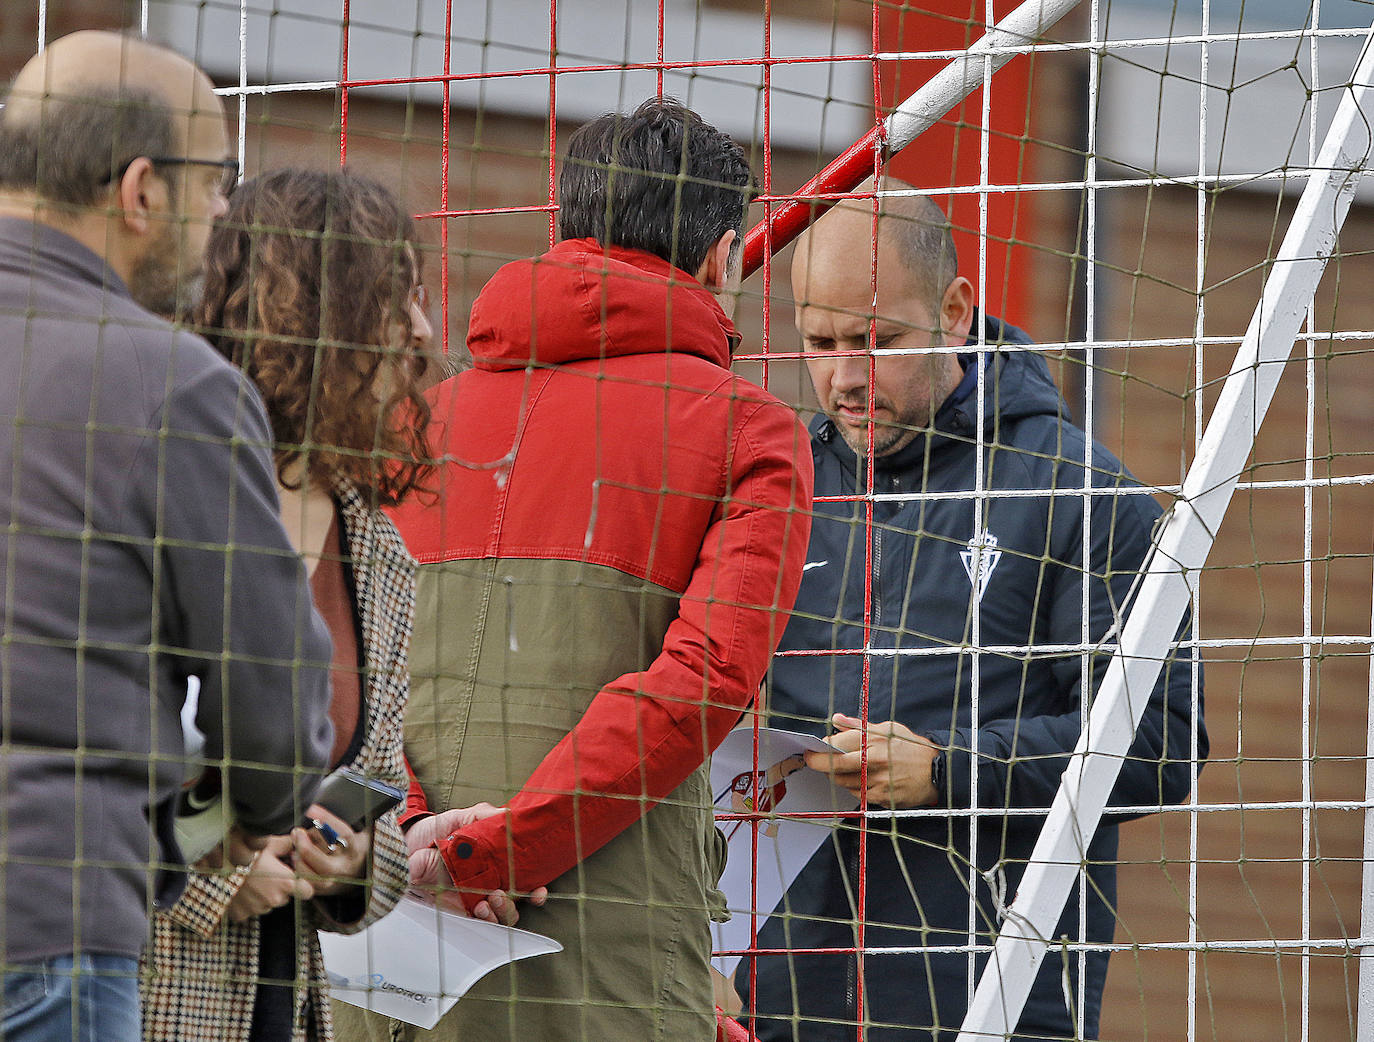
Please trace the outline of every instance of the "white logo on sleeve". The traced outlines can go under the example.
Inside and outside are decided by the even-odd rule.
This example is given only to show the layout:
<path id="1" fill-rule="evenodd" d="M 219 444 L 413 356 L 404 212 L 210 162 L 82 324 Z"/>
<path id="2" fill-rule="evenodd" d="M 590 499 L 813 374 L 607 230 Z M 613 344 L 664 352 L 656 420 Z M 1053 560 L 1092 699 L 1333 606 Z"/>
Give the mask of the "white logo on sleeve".
<path id="1" fill-rule="evenodd" d="M 968 541 L 966 549 L 959 552 L 964 569 L 968 576 L 977 601 L 981 601 L 1002 554 L 998 548 L 998 538 L 986 528 L 980 534 Z"/>
<path id="2" fill-rule="evenodd" d="M 804 564 L 803 571 L 807 571 L 828 565 L 828 558 L 827 560 L 808 562 Z"/>

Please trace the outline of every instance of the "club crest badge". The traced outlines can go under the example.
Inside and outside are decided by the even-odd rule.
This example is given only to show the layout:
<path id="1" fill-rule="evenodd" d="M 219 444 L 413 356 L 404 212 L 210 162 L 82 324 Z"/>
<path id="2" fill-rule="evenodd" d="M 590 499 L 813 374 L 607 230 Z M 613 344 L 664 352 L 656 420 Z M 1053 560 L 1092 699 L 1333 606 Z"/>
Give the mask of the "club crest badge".
<path id="1" fill-rule="evenodd" d="M 964 569 L 968 576 L 977 602 L 981 601 L 1003 552 L 998 547 L 998 538 L 987 528 L 970 540 L 960 555 Z"/>

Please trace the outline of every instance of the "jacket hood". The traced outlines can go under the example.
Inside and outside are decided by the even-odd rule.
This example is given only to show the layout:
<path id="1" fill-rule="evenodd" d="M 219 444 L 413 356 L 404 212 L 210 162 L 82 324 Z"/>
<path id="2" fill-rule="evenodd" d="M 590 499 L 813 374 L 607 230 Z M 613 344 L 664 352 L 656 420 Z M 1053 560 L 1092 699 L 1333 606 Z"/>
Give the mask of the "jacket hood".
<path id="1" fill-rule="evenodd" d="M 1022 330 L 995 317 L 983 316 L 979 311 L 976 320 L 982 321 L 987 351 L 959 356 L 966 365 L 966 379 L 973 385 L 961 396 L 963 384 L 942 404 L 935 417 L 934 431 L 916 438 L 894 453 L 876 460 L 878 470 L 902 470 L 922 466 L 928 449 L 927 440 L 934 434 L 934 449 L 947 440 L 973 441 L 978 412 L 975 360 L 984 367 L 984 393 L 987 400 L 984 419 L 984 437 L 993 440 L 997 426 L 1039 415 L 1069 419 L 1071 414 L 1051 375 L 1040 351 L 1001 351 L 996 345 L 1033 345 L 1032 339 Z M 822 414 L 811 424 L 812 434 L 850 469 L 857 465 L 858 457 L 839 434 L 832 421 Z"/>
<path id="2" fill-rule="evenodd" d="M 727 369 L 739 335 L 713 295 L 692 276 L 651 253 L 617 247 L 604 248 L 594 239 L 564 240 L 543 256 L 506 263 L 485 286 L 472 307 L 467 342 L 476 369 L 499 370 L 641 354 L 679 352 L 696 355 Z"/>

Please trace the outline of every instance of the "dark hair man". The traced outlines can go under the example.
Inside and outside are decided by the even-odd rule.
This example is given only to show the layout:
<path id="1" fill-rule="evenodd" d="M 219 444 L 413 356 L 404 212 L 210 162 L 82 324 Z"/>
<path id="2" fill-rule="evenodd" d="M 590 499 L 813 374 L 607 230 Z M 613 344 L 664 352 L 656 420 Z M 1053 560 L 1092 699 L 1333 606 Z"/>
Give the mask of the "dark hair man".
<path id="1" fill-rule="evenodd" d="M 294 826 L 315 785 L 300 770 L 321 767 L 330 750 L 327 632 L 313 610 L 303 568 L 280 523 L 267 421 L 252 385 L 203 341 L 169 326 L 146 309 L 170 310 L 194 282 L 211 220 L 222 213 L 237 165 L 228 158 L 223 109 L 204 73 L 176 54 L 118 34 L 85 31 L 56 41 L 18 73 L 0 117 L 0 614 L 0 762 L 3 1036 L 9 1042 L 135 1042 L 141 1037 L 136 970 L 151 904 L 174 899 L 180 885 L 171 811 L 185 771 L 181 712 L 191 675 L 200 678 L 199 724 L 210 758 L 227 762 L 224 783 L 246 849 Z"/>
<path id="2" fill-rule="evenodd" d="M 521 925 L 558 939 L 565 950 L 495 971 L 477 984 L 431 1034 L 396 1025 L 401 1037 L 488 1040 L 707 1042 L 714 1037 L 709 925 L 722 863 L 705 760 L 755 697 L 795 594 L 805 550 L 812 479 L 802 428 L 789 408 L 728 370 L 735 329 L 714 295 L 728 289 L 752 179 L 740 147 L 674 100 L 653 99 L 630 114 L 598 117 L 571 136 L 560 182 L 564 240 L 542 257 L 505 265 L 486 286 L 473 307 L 467 342 L 475 367 L 432 392 L 441 458 L 438 505 L 400 508 L 396 520 L 421 565 L 406 750 L 421 786 L 407 816 L 413 880 L 432 881 L 440 872 L 473 908 L 492 890 L 550 888 L 546 906 L 528 908 Z"/>
<path id="3" fill-rule="evenodd" d="M 865 591 L 871 586 L 869 685 L 866 790 L 860 787 L 862 654 L 778 657 L 769 691 L 770 724 L 827 735 L 843 754 L 807 754 L 808 767 L 828 773 L 873 809 L 940 807 L 951 815 L 898 817 L 868 824 L 864 945 L 870 949 L 913 948 L 917 953 L 871 955 L 864 961 L 863 1016 L 872 1042 L 953 1040 L 965 1012 L 970 977 L 987 959 L 941 949 L 993 942 L 1081 729 L 1081 711 L 1110 660 L 1110 633 L 1125 613 L 1160 510 L 1118 461 L 1072 424 L 1044 360 L 1021 330 L 977 313 L 969 280 L 959 276 L 946 218 L 927 197 L 884 194 L 877 226 L 875 300 L 873 278 L 874 232 L 872 202 L 856 201 L 832 208 L 798 243 L 791 270 L 797 325 L 822 413 L 811 426 L 818 502 L 805 578 L 780 650 L 860 651 L 865 646 Z M 797 953 L 756 957 L 758 1031 L 767 1040 L 847 1040 L 855 1037 L 859 988 L 854 955 Z M 1199 755 L 1206 757 L 1207 737 L 1190 699 L 1191 653 L 1181 648 L 1166 665 L 1110 801 L 1117 806 L 1161 806 L 1185 799 L 1190 785 L 1190 736 L 1197 728 Z M 771 917 L 759 932 L 760 948 L 853 949 L 860 835 L 847 825 L 805 867 L 784 898 L 788 917 Z M 1018 1027 L 1018 1038 L 1096 1037 L 1108 953 L 1096 949 L 1085 956 L 1084 1005 L 1077 1009 L 1080 962 L 1076 952 L 1046 958 Z M 1096 946 L 1112 940 L 1117 825 L 1101 827 L 1088 846 L 1087 932 L 1080 934 L 1076 894 L 1055 934 Z M 861 497 L 867 489 L 871 452 L 875 501 L 870 529 Z M 748 997 L 750 959 L 737 972 L 736 987 Z M 980 320 L 987 348 L 975 350 L 972 330 Z M 1092 648 L 1089 664 L 1068 645 Z"/>

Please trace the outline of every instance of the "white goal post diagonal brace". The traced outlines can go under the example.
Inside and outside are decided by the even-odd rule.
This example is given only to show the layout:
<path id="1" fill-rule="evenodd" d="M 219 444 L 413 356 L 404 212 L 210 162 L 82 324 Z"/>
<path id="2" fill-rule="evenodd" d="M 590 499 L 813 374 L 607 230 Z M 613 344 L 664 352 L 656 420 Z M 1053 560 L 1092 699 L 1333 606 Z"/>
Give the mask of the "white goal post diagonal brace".
<path id="1" fill-rule="evenodd" d="M 985 84 L 1007 62 L 1030 51 L 1038 39 L 1082 0 L 1026 0 L 994 25 L 988 26 L 986 34 L 947 64 L 893 110 L 889 116 L 784 201 L 772 207 L 768 215 L 748 231 L 743 249 L 742 276 L 746 278 L 761 266 L 767 254 L 779 252 L 836 200 L 817 202 L 825 198 L 850 192 L 874 172 L 875 156 L 889 157 L 903 150 L 950 111 Z"/>
<path id="2" fill-rule="evenodd" d="M 1373 27 L 1346 88 L 1261 296 L 1176 503 L 1166 515 L 1142 574 L 1137 594 L 1081 736 L 962 1025 L 957 1042 L 985 1042 L 1012 1034 L 1073 884 L 1190 597 L 1190 589 L 1205 562 L 1326 265 L 1371 152 L 1374 68 Z M 1368 969 L 1362 959 L 1360 1040 L 1368 1039 L 1364 994 Z"/>

